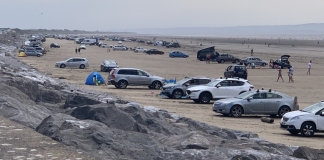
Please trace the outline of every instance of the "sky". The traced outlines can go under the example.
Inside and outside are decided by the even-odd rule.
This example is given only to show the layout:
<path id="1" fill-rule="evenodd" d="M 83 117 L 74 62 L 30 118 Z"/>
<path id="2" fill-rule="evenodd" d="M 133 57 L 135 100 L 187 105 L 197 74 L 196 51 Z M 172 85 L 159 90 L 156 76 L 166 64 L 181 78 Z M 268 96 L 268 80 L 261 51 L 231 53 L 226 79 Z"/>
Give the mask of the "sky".
<path id="1" fill-rule="evenodd" d="M 220 27 L 243 26 L 266 25 L 289 25 L 311 23 L 324 23 L 324 0 L 158 0 L 59 0 L 0 0 L 0 28 L 10 27 L 10 28 L 33 29 L 60 29 L 98 31 L 121 31 L 134 29 L 153 28 L 201 27 Z"/>

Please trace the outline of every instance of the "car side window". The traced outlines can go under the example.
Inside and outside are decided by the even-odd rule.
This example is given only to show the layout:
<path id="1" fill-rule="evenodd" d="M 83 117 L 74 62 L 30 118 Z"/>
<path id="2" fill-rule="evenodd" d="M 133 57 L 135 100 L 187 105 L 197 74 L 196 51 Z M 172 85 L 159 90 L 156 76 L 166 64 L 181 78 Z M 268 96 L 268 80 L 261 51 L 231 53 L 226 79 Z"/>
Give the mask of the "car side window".
<path id="1" fill-rule="evenodd" d="M 237 81 L 233 80 L 231 82 L 230 80 L 230 84 L 229 82 L 230 86 L 241 86 L 245 83 L 241 81 Z"/>
<path id="2" fill-rule="evenodd" d="M 198 80 L 197 79 L 194 79 L 190 80 L 190 85 L 198 85 Z"/>
<path id="3" fill-rule="evenodd" d="M 145 72 L 141 71 L 138 70 L 138 75 L 141 76 L 147 76 L 147 74 Z"/>
<path id="4" fill-rule="evenodd" d="M 271 93 L 267 93 L 267 99 L 280 99 L 283 97 L 277 94 Z"/>
<path id="5" fill-rule="evenodd" d="M 66 62 L 73 62 L 73 59 L 70 59 Z"/>
<path id="6" fill-rule="evenodd" d="M 138 71 L 136 70 L 129 70 L 128 73 L 130 75 L 139 75 Z"/>
<path id="7" fill-rule="evenodd" d="M 79 59 L 73 59 L 73 62 L 78 62 L 82 60 Z"/>
<path id="8" fill-rule="evenodd" d="M 118 74 L 122 74 L 123 75 L 127 74 L 127 70 L 120 70 L 119 69 Z"/>
<path id="9" fill-rule="evenodd" d="M 262 93 L 257 93 L 253 95 L 253 99 L 264 99 L 265 97 L 266 96 Z"/>
<path id="10" fill-rule="evenodd" d="M 229 81 L 227 80 L 223 80 L 225 81 L 221 81 L 218 85 L 222 86 L 220 87 L 229 86 Z"/>
<path id="11" fill-rule="evenodd" d="M 210 82 L 210 80 L 208 79 L 199 79 L 198 84 L 202 85 L 200 84 L 206 84 Z"/>

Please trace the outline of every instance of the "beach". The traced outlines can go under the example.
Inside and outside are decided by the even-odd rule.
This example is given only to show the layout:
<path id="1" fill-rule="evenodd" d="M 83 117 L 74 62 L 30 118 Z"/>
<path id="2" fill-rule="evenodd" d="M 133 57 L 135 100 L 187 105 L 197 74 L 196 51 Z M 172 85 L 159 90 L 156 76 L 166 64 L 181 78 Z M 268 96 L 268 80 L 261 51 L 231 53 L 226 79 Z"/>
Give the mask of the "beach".
<path id="1" fill-rule="evenodd" d="M 277 69 L 271 69 L 267 66 L 259 69 L 248 69 L 248 80 L 257 89 L 272 89 L 291 96 L 297 96 L 300 109 L 323 100 L 322 93 L 324 64 L 322 62 L 324 59 L 324 40 L 305 40 L 283 39 L 278 39 L 226 38 L 182 37 L 154 36 L 158 40 L 175 41 L 179 42 L 182 48 L 175 49 L 163 47 L 157 47 L 135 42 L 123 42 L 123 45 L 133 48 L 136 46 L 149 49 L 154 48 L 164 51 L 165 55 L 148 55 L 144 53 L 135 53 L 132 51 L 113 51 L 111 48 L 109 53 L 106 48 L 101 48 L 97 46 L 87 46 L 87 50 L 81 50 L 81 53 L 76 54 L 74 49 L 80 46 L 71 41 L 47 38 L 47 41 L 42 45 L 50 50 L 44 57 L 18 57 L 21 61 L 25 62 L 40 71 L 53 78 L 59 78 L 63 81 L 78 84 L 83 88 L 96 90 L 106 92 L 110 92 L 123 99 L 137 102 L 147 106 L 152 106 L 166 110 L 170 112 L 196 120 L 220 127 L 257 133 L 262 138 L 272 142 L 285 144 L 291 146 L 306 146 L 314 148 L 324 148 L 324 145 L 317 142 L 324 139 L 324 134 L 317 133 L 314 137 L 305 139 L 298 136 L 292 136 L 286 131 L 280 129 L 280 118 L 275 118 L 275 122 L 271 124 L 261 122 L 260 119 L 263 115 L 245 115 L 239 118 L 225 117 L 212 111 L 212 103 L 204 105 L 202 104 L 195 104 L 191 99 L 183 99 L 179 100 L 162 98 L 158 95 L 160 90 L 151 90 L 146 87 L 139 87 L 129 86 L 125 89 L 116 89 L 113 85 L 103 86 L 89 86 L 85 85 L 85 80 L 91 72 L 97 71 L 106 79 L 109 72 L 100 72 L 100 65 L 103 60 L 115 60 L 120 67 L 131 68 L 138 68 L 146 71 L 151 74 L 163 77 L 167 79 L 175 78 L 179 80 L 187 76 L 205 76 L 213 78 L 217 78 L 222 77 L 225 70 L 231 63 L 223 64 L 214 63 L 208 64 L 197 60 L 196 56 L 197 50 L 213 46 L 220 53 L 228 53 L 240 58 L 249 57 L 251 48 L 255 51 L 253 55 L 269 62 L 270 59 L 279 59 L 281 55 L 288 54 L 291 56 L 289 60 L 294 68 L 294 83 L 288 83 L 287 69 L 283 69 L 283 77 L 286 82 L 276 82 L 278 73 Z M 65 69 L 55 67 L 55 62 L 61 61 L 73 57 L 83 57 L 89 60 L 90 67 L 86 69 Z M 169 51 L 178 50 L 189 54 L 190 58 L 172 58 L 168 57 Z M 307 75 L 307 63 L 312 60 L 312 66 L 311 75 Z M 49 48 L 50 43 L 58 43 L 62 48 Z M 103 42 L 112 45 L 116 45 L 118 41 L 108 41 L 104 40 Z M 139 36 L 143 39 L 152 40 L 153 36 Z"/>

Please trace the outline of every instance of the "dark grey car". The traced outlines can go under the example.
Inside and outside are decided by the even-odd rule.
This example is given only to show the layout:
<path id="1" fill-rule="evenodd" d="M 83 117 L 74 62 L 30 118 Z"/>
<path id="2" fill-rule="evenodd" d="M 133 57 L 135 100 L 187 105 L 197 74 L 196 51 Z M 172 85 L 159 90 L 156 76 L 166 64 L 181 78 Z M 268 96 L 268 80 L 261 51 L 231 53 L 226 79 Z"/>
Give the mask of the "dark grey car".
<path id="1" fill-rule="evenodd" d="M 161 89 L 161 95 L 164 95 L 170 98 L 174 98 L 179 99 L 186 95 L 186 91 L 188 88 L 200 85 L 204 85 L 210 82 L 211 80 L 211 78 L 203 77 L 188 77 L 181 80 L 174 84 L 168 84 L 164 85 Z"/>
<path id="2" fill-rule="evenodd" d="M 255 57 L 248 57 L 244 59 L 243 62 L 246 66 L 251 64 L 253 63 L 258 66 L 264 66 L 268 65 L 268 62 L 260 59 L 261 58 Z"/>
<path id="3" fill-rule="evenodd" d="M 232 55 L 226 53 L 224 54 L 220 54 L 216 59 L 217 62 L 220 63 L 230 62 L 233 63 L 237 63 L 241 61 L 239 58 L 235 57 Z"/>

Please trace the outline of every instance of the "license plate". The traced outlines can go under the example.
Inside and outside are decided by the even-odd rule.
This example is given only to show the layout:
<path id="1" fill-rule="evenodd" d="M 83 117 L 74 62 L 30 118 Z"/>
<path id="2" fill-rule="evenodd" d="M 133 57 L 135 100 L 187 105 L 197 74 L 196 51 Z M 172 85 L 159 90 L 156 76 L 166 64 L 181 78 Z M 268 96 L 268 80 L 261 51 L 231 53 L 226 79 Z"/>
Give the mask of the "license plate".
<path id="1" fill-rule="evenodd" d="M 238 72 L 238 74 L 243 74 L 243 72 Z"/>

